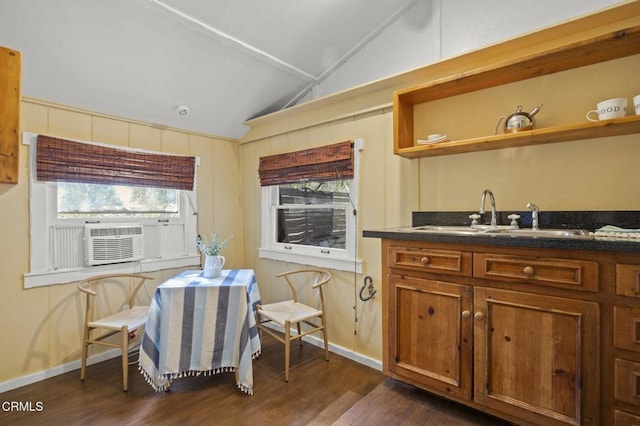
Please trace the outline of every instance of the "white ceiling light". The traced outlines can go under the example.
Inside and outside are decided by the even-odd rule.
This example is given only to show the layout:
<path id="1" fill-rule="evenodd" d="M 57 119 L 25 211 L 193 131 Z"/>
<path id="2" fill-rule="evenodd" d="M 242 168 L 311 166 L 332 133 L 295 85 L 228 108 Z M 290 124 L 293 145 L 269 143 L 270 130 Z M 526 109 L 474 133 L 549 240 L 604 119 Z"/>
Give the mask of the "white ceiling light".
<path id="1" fill-rule="evenodd" d="M 181 106 L 178 106 L 176 110 L 177 110 L 178 114 L 184 116 L 190 113 L 190 109 L 188 106 L 184 105 L 179 105 Z"/>

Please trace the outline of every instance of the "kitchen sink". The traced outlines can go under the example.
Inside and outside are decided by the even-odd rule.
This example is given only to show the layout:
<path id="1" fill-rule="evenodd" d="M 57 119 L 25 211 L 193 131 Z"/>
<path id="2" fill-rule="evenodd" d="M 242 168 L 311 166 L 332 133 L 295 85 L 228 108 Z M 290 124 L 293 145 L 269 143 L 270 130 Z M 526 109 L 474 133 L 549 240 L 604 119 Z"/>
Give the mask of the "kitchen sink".
<path id="1" fill-rule="evenodd" d="M 593 239 L 594 235 L 587 230 L 579 229 L 536 229 L 538 230 L 530 229 L 509 229 L 507 230 L 499 230 L 493 231 L 501 234 L 508 235 L 512 237 L 555 238 L 584 239 Z"/>
<path id="2" fill-rule="evenodd" d="M 480 227 L 460 226 L 447 226 L 425 225 L 423 226 L 404 228 L 400 229 L 400 231 L 412 232 L 429 233 L 443 234 L 462 235 L 473 235 L 485 232 L 490 228 L 488 227 Z"/>
<path id="3" fill-rule="evenodd" d="M 402 228 L 399 231 L 408 232 L 413 232 L 433 234 L 443 234 L 469 236 L 486 236 L 505 237 L 550 238 L 577 239 L 594 239 L 593 234 L 586 230 L 580 229 L 539 229 L 535 230 L 527 228 L 517 229 L 506 226 L 493 226 L 487 225 L 465 226 L 458 226 L 454 225 L 450 226 L 442 225 L 426 225 L 414 227 Z"/>

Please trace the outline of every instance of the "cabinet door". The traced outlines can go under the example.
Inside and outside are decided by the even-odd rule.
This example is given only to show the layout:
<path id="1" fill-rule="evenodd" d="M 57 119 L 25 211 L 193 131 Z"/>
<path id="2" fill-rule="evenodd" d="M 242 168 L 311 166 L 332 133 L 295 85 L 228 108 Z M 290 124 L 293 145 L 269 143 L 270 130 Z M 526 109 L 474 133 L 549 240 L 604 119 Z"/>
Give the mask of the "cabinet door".
<path id="1" fill-rule="evenodd" d="M 396 377 L 407 379 L 418 386 L 467 399 L 471 399 L 472 336 L 472 289 L 467 286 L 391 274 L 388 278 L 389 288 L 389 371 Z"/>
<path id="2" fill-rule="evenodd" d="M 537 424 L 598 424 L 599 404 L 599 313 L 597 303 L 493 289 L 476 288 L 474 307 L 475 368 L 474 379 L 475 400 L 479 403 Z"/>

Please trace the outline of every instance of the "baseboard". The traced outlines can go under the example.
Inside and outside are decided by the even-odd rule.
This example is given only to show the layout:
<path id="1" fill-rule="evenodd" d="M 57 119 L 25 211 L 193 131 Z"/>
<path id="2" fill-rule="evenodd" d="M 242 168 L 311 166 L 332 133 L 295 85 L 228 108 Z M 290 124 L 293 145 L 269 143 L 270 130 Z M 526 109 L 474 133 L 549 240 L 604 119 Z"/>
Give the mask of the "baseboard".
<path id="1" fill-rule="evenodd" d="M 23 376 L 0 383 L 0 393 L 6 392 L 21 387 L 54 377 L 61 374 L 80 369 L 81 365 L 79 358 L 78 360 L 74 361 L 44 370 Z M 120 349 L 111 349 L 93 356 L 87 357 L 87 365 L 91 365 L 117 357 L 120 357 L 121 353 Z M 78 374 L 78 380 L 80 380 L 79 372 Z"/>
<path id="2" fill-rule="evenodd" d="M 81 366 L 79 359 L 68 363 L 45 370 L 23 376 L 0 383 L 0 393 L 6 392 L 15 389 L 72 371 L 79 370 Z M 329 343 L 329 351 L 335 353 L 353 361 L 367 366 L 382 372 L 382 365 L 380 361 L 352 351 L 337 345 Z M 121 353 L 119 349 L 112 349 L 87 358 L 87 365 L 90 365 L 108 360 L 116 357 L 120 357 Z M 304 341 L 319 347 L 323 348 L 323 341 L 315 336 L 309 335 L 302 337 Z M 283 328 L 269 323 L 267 326 L 279 332 L 284 332 Z"/>
<path id="3" fill-rule="evenodd" d="M 382 362 L 377 360 L 356 352 L 347 349 L 341 346 L 333 344 L 329 341 L 329 351 L 337 354 L 360 364 L 362 364 L 382 372 Z M 324 346 L 323 340 L 315 335 L 303 336 L 302 340 L 318 347 L 323 348 Z M 268 323 L 264 325 L 280 333 L 284 333 L 284 328 L 272 323 Z"/>

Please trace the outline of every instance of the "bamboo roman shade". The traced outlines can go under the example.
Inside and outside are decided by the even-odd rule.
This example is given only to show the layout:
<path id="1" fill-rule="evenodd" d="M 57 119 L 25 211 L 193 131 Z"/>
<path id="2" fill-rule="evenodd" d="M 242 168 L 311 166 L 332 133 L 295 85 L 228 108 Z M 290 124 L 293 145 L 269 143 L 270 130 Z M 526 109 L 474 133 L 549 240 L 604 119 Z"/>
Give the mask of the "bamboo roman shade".
<path id="1" fill-rule="evenodd" d="M 37 142 L 36 166 L 37 170 L 37 180 L 120 185 L 193 190 L 195 167 L 195 157 L 168 155 L 137 152 L 113 148 L 39 135 Z"/>
<path id="2" fill-rule="evenodd" d="M 260 186 L 277 185 L 311 180 L 315 181 L 345 179 L 352 179 L 354 175 L 354 167 L 353 144 L 351 140 L 331 145 L 276 155 L 261 157 L 259 165 Z"/>

